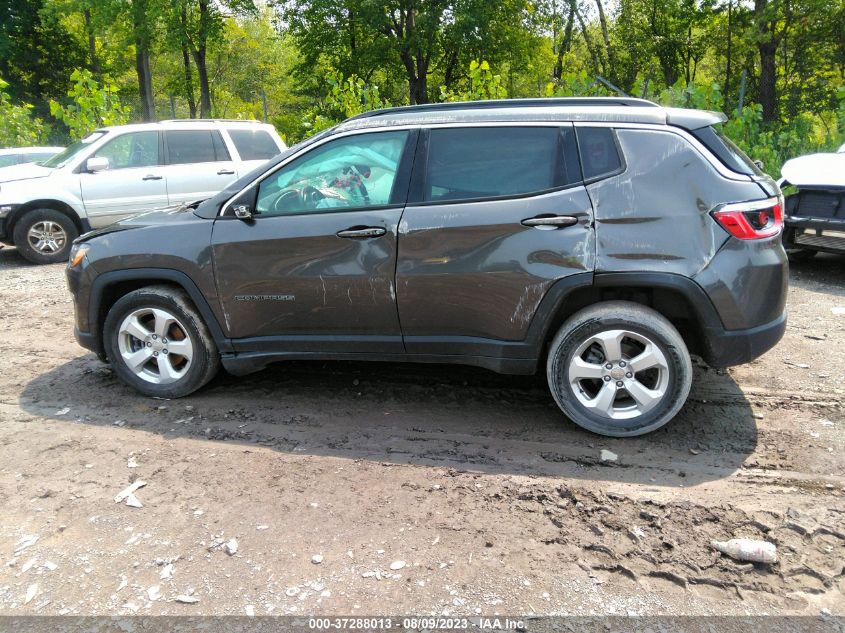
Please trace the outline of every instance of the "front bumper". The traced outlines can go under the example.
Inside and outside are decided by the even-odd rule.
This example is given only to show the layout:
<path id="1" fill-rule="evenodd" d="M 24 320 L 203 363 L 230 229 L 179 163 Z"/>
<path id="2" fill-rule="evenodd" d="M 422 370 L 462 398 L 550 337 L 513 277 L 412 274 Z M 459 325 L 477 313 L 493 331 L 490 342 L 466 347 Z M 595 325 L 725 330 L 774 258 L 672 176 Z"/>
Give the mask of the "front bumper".
<path id="1" fill-rule="evenodd" d="M 741 330 L 727 330 L 716 327 L 709 327 L 705 329 L 705 347 L 703 355 L 705 362 L 712 367 L 721 368 L 743 364 L 755 359 L 774 347 L 782 338 L 786 328 L 787 316 L 785 311 L 780 317 L 766 324 L 753 328 Z"/>

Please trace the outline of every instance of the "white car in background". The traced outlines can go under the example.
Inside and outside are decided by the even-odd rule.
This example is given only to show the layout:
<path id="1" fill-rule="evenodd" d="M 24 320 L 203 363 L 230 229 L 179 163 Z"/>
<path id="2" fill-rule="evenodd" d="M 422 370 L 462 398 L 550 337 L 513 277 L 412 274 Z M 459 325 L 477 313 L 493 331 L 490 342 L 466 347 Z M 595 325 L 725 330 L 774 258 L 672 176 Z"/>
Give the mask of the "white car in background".
<path id="1" fill-rule="evenodd" d="M 64 147 L 19 147 L 15 148 L 4 148 L 0 149 L 0 168 L 21 164 L 44 161 L 64 150 Z"/>
<path id="2" fill-rule="evenodd" d="M 287 148 L 272 125 L 251 121 L 206 120 L 193 119 L 100 128 L 45 162 L 10 166 L 0 170 L 0 241 L 15 245 L 22 256 L 34 263 L 53 263 L 67 260 L 72 240 L 82 233 L 149 210 L 205 199 L 224 189 L 229 183 Z"/>

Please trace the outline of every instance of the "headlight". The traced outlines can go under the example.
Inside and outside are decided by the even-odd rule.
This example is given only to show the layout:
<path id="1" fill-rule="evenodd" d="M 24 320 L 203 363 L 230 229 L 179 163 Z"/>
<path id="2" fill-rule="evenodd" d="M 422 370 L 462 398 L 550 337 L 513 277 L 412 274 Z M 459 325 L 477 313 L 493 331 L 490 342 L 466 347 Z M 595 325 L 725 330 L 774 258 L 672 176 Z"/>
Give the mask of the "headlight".
<path id="1" fill-rule="evenodd" d="M 87 244 L 75 244 L 72 248 L 70 253 L 68 267 L 73 268 L 80 264 L 89 250 L 90 250 L 90 246 Z"/>

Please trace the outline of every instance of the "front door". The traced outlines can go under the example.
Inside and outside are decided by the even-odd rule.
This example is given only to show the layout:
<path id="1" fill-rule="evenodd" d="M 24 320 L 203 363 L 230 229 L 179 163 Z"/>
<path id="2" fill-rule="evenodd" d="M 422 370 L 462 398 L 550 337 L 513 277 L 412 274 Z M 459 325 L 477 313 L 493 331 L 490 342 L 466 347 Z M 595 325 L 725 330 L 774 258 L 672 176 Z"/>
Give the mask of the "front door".
<path id="1" fill-rule="evenodd" d="M 396 276 L 398 308 L 408 353 L 450 354 L 460 349 L 481 355 L 496 355 L 502 341 L 523 341 L 541 300 L 554 282 L 569 275 L 593 271 L 595 250 L 592 207 L 582 180 L 574 132 L 571 125 L 555 126 L 452 127 L 434 128 L 415 162 L 415 186 L 402 220 L 399 238 L 400 250 Z"/>
<path id="2" fill-rule="evenodd" d="M 96 228 L 107 225 L 129 216 L 167 206 L 167 183 L 159 158 L 159 136 L 157 131 L 143 131 L 123 134 L 108 142 L 96 152 L 93 156 L 109 158 L 109 168 L 95 173 L 82 172 L 79 176 L 82 197 L 91 227 Z"/>
<path id="3" fill-rule="evenodd" d="M 215 222 L 212 243 L 218 292 L 230 334 L 239 350 L 401 353 L 403 349 L 396 308 L 394 280 L 398 226 L 407 195 L 409 170 L 417 135 L 407 131 L 366 133 L 336 138 L 317 146 L 265 177 L 243 197 L 251 199 L 255 217 L 251 222 L 223 216 Z"/>

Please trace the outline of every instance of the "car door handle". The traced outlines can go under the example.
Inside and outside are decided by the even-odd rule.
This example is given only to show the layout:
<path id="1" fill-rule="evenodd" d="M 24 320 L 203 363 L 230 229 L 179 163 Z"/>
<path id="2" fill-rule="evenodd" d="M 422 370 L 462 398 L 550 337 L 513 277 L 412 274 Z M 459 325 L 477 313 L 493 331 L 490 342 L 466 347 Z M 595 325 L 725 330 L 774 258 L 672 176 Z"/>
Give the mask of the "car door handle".
<path id="1" fill-rule="evenodd" d="M 562 228 L 577 224 L 578 220 L 577 217 L 565 215 L 542 215 L 522 220 L 522 225 L 530 227 L 539 227 Z"/>
<path id="2" fill-rule="evenodd" d="M 351 228 L 337 232 L 336 235 L 342 238 L 366 238 L 379 237 L 386 234 L 386 229 L 379 227 L 351 227 Z"/>
<path id="3" fill-rule="evenodd" d="M 222 168 L 224 169 L 220 169 L 217 173 L 219 175 L 232 175 L 236 172 L 234 170 L 228 169 Z"/>
<path id="4" fill-rule="evenodd" d="M 148 174 L 141 179 L 145 181 L 150 180 L 160 180 L 164 177 L 160 176 L 162 175 Z"/>

